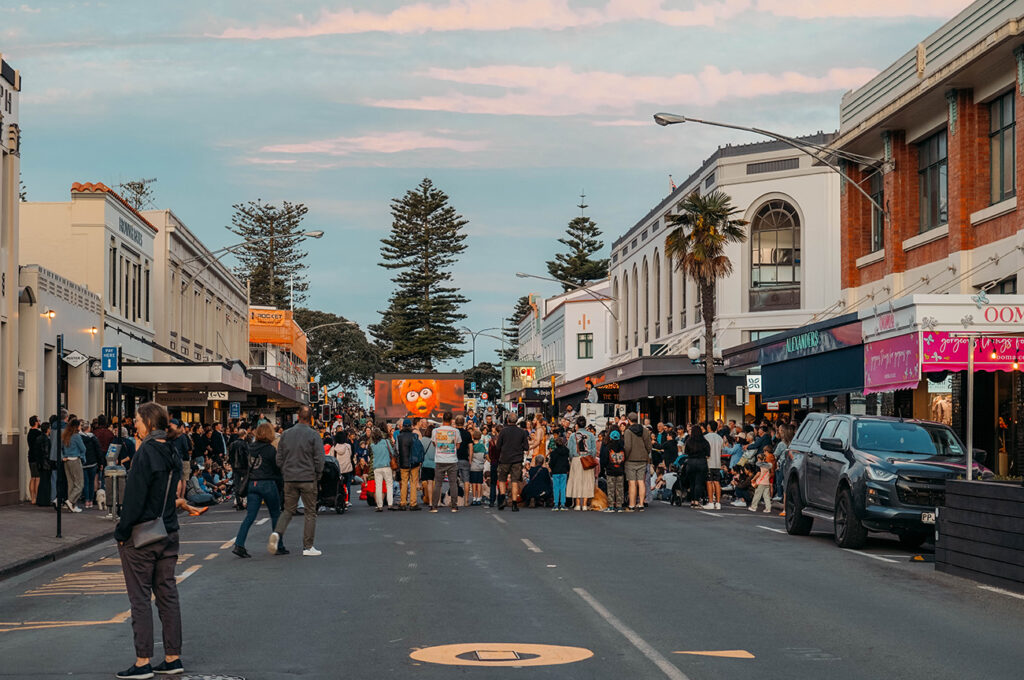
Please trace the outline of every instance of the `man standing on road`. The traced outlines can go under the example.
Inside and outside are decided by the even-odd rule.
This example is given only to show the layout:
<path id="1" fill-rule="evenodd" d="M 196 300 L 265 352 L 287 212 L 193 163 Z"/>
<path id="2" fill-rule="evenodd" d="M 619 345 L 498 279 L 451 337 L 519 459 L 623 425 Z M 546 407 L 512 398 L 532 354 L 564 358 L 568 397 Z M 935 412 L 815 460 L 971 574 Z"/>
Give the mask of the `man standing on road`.
<path id="1" fill-rule="evenodd" d="M 268 542 L 268 549 L 271 554 L 277 554 L 280 540 L 286 530 L 291 518 L 297 511 L 298 500 L 301 495 L 304 507 L 303 556 L 318 556 L 323 553 L 314 547 L 317 514 L 317 483 L 323 471 L 325 460 L 324 449 L 319 435 L 311 426 L 311 408 L 303 405 L 298 411 L 298 423 L 281 435 L 275 460 L 282 472 L 284 483 L 284 510 Z"/>
<path id="2" fill-rule="evenodd" d="M 652 451 L 651 432 L 638 423 L 638 413 L 630 412 L 627 417 L 630 424 L 625 431 L 623 443 L 625 454 L 625 473 L 629 491 L 629 500 L 630 506 L 627 511 L 643 511 L 647 490 L 645 486 L 645 475 Z"/>
<path id="3" fill-rule="evenodd" d="M 708 460 L 708 477 L 706 485 L 709 502 L 704 505 L 704 509 L 721 509 L 721 456 L 724 442 L 722 438 L 716 431 L 718 424 L 715 420 L 706 422 L 707 430 L 704 436 L 710 447 L 710 454 Z"/>
<path id="4" fill-rule="evenodd" d="M 400 493 L 399 510 L 419 511 L 419 507 L 417 499 L 420 471 L 423 455 L 423 451 L 418 432 L 413 430 L 411 418 L 405 418 L 402 423 L 402 428 L 396 438 L 400 476 Z"/>
<path id="5" fill-rule="evenodd" d="M 457 453 L 458 460 L 457 467 L 459 480 L 465 490 L 465 492 L 459 504 L 461 506 L 467 506 L 469 502 L 469 491 L 471 464 L 472 437 L 468 429 L 465 428 L 466 420 L 462 415 L 455 418 L 455 425 L 459 432 L 460 438 L 460 442 Z"/>
<path id="6" fill-rule="evenodd" d="M 461 436 L 458 430 L 452 426 L 452 411 L 445 411 L 442 417 L 442 425 L 435 428 L 430 436 L 435 448 L 435 480 L 430 512 L 436 513 L 441 496 L 441 489 L 445 474 L 448 474 L 451 512 L 457 512 L 458 492 L 458 448 L 461 441 Z"/>
<path id="7" fill-rule="evenodd" d="M 510 417 L 508 426 L 503 428 L 499 434 L 496 444 L 499 450 L 498 457 L 499 462 L 497 470 L 498 490 L 498 509 L 503 510 L 506 504 L 507 479 L 511 476 L 511 500 L 513 512 L 518 512 L 518 505 L 520 485 L 522 480 L 522 469 L 524 456 L 528 452 L 530 443 L 529 435 L 525 428 L 525 421 L 520 421 L 522 427 L 515 425 Z"/>

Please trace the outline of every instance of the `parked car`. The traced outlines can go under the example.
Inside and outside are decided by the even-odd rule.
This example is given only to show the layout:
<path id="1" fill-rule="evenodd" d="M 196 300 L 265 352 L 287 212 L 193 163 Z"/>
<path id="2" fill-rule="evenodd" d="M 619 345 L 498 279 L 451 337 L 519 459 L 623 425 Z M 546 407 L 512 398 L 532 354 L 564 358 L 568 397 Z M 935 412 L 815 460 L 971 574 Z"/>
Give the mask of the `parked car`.
<path id="1" fill-rule="evenodd" d="M 816 519 L 831 523 L 836 543 L 843 548 L 858 548 L 864 545 L 869 532 L 892 532 L 908 547 L 918 547 L 933 534 L 937 508 L 943 505 L 946 479 L 966 476 L 966 448 L 953 430 L 945 425 L 928 421 L 883 417 L 812 413 L 801 424 L 789 449 L 790 462 L 785 483 L 786 530 L 793 535 L 808 535 Z M 985 452 L 976 452 L 975 477 L 991 477 L 992 473 L 979 464 Z"/>

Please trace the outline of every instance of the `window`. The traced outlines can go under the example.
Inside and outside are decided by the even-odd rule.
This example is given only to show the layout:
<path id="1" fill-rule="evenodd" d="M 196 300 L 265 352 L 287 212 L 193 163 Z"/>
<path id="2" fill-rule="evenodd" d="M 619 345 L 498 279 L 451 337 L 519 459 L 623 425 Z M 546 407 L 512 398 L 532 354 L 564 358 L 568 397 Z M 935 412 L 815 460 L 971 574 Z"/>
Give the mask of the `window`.
<path id="1" fill-rule="evenodd" d="M 705 178 L 704 185 L 705 189 L 710 188 L 714 184 L 715 180 L 715 174 L 713 173 Z"/>
<path id="2" fill-rule="evenodd" d="M 111 244 L 109 247 L 109 280 L 108 303 L 108 308 L 112 311 L 116 308 L 117 304 L 118 258 L 115 239 L 111 239 Z"/>
<path id="3" fill-rule="evenodd" d="M 144 320 L 148 323 L 150 322 L 150 271 L 147 265 L 144 275 L 144 290 L 145 312 Z"/>
<path id="4" fill-rule="evenodd" d="M 885 214 L 872 204 L 871 228 L 870 252 L 876 252 L 884 248 Z M 872 200 L 879 205 L 884 206 L 884 177 L 881 170 L 875 170 L 871 177 L 869 191 Z"/>
<path id="5" fill-rule="evenodd" d="M 920 232 L 925 232 L 948 223 L 948 178 L 947 155 L 947 131 L 943 130 L 918 145 L 919 163 L 919 188 Z"/>
<path id="6" fill-rule="evenodd" d="M 753 341 L 760 340 L 767 337 L 783 332 L 782 330 L 753 330 L 749 332 L 749 341 Z"/>
<path id="7" fill-rule="evenodd" d="M 801 276 L 800 220 L 795 208 L 785 200 L 770 200 L 757 210 L 751 222 L 751 290 L 750 305 L 752 310 L 798 308 L 799 304 L 799 287 Z"/>
<path id="8" fill-rule="evenodd" d="M 746 164 L 746 173 L 748 175 L 789 170 L 794 170 L 799 168 L 799 158 L 784 159 Z"/>
<path id="9" fill-rule="evenodd" d="M 1015 125 L 1014 90 L 993 101 L 990 105 L 990 133 L 991 203 L 995 204 L 1015 195 Z"/>
<path id="10" fill-rule="evenodd" d="M 1017 294 L 1017 279 L 1016 275 L 1013 275 L 996 283 L 986 290 L 988 293 L 997 294 Z"/>

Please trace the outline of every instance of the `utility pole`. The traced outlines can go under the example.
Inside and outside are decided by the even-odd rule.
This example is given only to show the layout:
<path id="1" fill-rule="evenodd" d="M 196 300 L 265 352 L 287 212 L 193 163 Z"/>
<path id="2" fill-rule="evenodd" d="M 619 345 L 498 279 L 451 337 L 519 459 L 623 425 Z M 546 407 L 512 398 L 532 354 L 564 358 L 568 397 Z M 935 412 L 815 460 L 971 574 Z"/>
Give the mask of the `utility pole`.
<path id="1" fill-rule="evenodd" d="M 57 429 L 56 441 L 57 445 L 57 455 L 56 459 L 57 471 L 57 481 L 56 486 L 57 494 L 57 515 L 56 538 L 62 538 L 62 511 L 63 503 L 62 492 L 62 481 L 65 481 L 63 458 L 61 429 L 62 421 L 61 387 L 62 383 L 61 375 L 63 360 L 64 338 L 63 334 L 58 334 L 56 341 L 56 369 Z"/>

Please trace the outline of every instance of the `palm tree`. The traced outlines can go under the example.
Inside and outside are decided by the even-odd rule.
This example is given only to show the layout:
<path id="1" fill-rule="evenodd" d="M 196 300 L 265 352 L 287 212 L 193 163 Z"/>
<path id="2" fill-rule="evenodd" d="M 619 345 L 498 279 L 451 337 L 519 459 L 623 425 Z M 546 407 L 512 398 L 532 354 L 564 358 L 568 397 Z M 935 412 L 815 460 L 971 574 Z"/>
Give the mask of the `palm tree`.
<path id="1" fill-rule="evenodd" d="M 714 341 L 712 329 L 715 315 L 715 286 L 717 279 L 730 275 L 734 269 L 732 263 L 724 253 L 727 244 L 746 240 L 746 233 L 743 228 L 748 221 L 735 217 L 739 210 L 732 205 L 730 196 L 718 190 L 703 196 L 696 192 L 689 195 L 679 207 L 679 213 L 671 218 L 672 230 L 665 238 L 665 255 L 674 259 L 685 274 L 698 284 L 705 335 L 706 421 L 713 418 L 713 401 L 715 394 L 714 371 Z"/>

